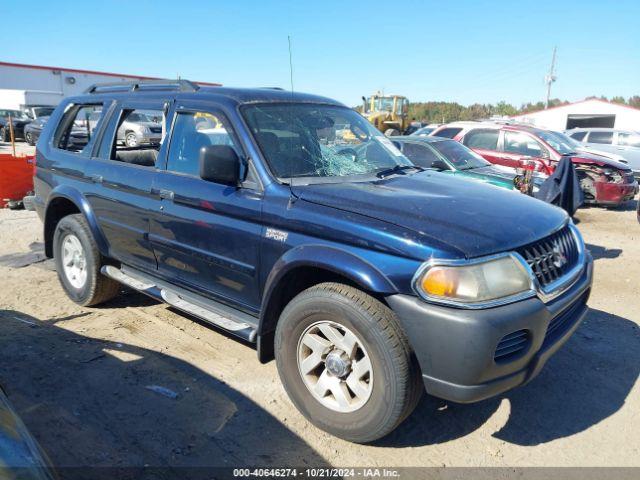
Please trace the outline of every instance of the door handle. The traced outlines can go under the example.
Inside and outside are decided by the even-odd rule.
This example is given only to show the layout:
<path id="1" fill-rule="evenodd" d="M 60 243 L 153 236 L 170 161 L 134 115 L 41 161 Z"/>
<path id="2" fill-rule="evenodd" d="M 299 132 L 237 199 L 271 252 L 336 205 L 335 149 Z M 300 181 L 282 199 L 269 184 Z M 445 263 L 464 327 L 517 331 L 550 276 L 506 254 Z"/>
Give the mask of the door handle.
<path id="1" fill-rule="evenodd" d="M 161 199 L 173 200 L 174 198 L 174 192 L 170 190 L 162 189 L 159 191 L 159 195 Z"/>
<path id="2" fill-rule="evenodd" d="M 96 174 L 91 174 L 93 175 L 89 175 L 89 178 L 92 182 L 97 183 L 103 183 L 103 176 Z"/>

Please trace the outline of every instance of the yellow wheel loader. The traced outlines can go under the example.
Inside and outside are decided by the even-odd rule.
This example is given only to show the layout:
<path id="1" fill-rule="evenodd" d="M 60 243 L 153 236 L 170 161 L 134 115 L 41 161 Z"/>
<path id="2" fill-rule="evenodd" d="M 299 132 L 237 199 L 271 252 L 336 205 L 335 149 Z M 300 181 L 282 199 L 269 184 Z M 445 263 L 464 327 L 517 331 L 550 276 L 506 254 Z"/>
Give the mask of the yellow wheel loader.
<path id="1" fill-rule="evenodd" d="M 367 120 L 387 136 L 391 136 L 404 134 L 410 125 L 408 114 L 409 101 L 406 97 L 397 95 L 384 95 L 379 92 L 369 97 L 362 97 L 363 103 L 363 114 Z"/>

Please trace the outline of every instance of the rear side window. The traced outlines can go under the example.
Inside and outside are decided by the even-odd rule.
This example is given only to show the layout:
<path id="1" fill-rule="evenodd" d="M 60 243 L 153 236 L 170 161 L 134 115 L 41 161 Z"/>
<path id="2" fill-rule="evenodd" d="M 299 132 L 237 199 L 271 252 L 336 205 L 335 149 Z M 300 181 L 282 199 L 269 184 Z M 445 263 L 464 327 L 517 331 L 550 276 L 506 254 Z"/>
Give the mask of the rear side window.
<path id="1" fill-rule="evenodd" d="M 447 127 L 449 128 L 444 128 L 434 133 L 434 136 L 442 137 L 447 138 L 453 138 L 459 133 L 462 131 L 462 128 L 454 127 Z"/>
<path id="2" fill-rule="evenodd" d="M 137 165 L 151 167 L 155 166 L 157 157 L 163 138 L 163 114 L 161 110 L 124 108 L 121 113 L 111 149 L 110 159 Z"/>
<path id="3" fill-rule="evenodd" d="M 199 152 L 202 147 L 212 145 L 227 145 L 233 147 L 240 156 L 239 151 L 232 138 L 230 132 L 221 118 L 213 114 L 205 112 L 178 113 L 175 119 L 168 156 L 167 170 L 190 175 L 199 176 Z"/>
<path id="4" fill-rule="evenodd" d="M 75 105 L 68 109 L 62 118 L 58 126 L 54 140 L 54 146 L 59 149 L 77 153 L 88 154 L 86 147 L 92 139 L 94 134 L 101 124 L 104 115 L 103 104 L 93 104 L 91 105 Z"/>
<path id="5" fill-rule="evenodd" d="M 431 148 L 424 145 L 409 143 L 402 143 L 402 153 L 416 165 L 426 168 L 432 168 L 433 162 L 439 159 L 435 152 Z"/>
<path id="6" fill-rule="evenodd" d="M 495 129 L 477 129 L 471 131 L 464 136 L 463 144 L 470 148 L 474 149 L 497 150 L 497 146 L 499 134 L 499 130 Z"/>
<path id="7" fill-rule="evenodd" d="M 577 132 L 570 134 L 570 137 L 579 142 L 583 141 L 587 133 L 586 131 L 581 131 L 583 132 Z"/>
<path id="8" fill-rule="evenodd" d="M 613 132 L 601 131 L 591 131 L 588 136 L 588 143 L 605 144 L 612 144 Z"/>

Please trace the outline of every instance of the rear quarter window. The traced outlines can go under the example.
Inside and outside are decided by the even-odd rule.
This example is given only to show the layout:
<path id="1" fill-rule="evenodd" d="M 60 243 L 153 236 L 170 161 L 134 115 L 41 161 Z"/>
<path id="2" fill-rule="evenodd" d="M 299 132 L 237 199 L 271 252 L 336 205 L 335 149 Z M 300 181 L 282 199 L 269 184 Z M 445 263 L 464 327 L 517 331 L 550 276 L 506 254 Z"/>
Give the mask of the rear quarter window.
<path id="1" fill-rule="evenodd" d="M 570 137 L 579 142 L 583 141 L 587 133 L 586 131 L 581 131 L 583 132 L 577 132 L 570 134 Z"/>
<path id="2" fill-rule="evenodd" d="M 70 106 L 62 117 L 56 129 L 54 137 L 54 148 L 84 155 L 89 155 L 89 146 L 103 119 L 105 110 L 102 103 L 98 104 L 78 104 Z"/>

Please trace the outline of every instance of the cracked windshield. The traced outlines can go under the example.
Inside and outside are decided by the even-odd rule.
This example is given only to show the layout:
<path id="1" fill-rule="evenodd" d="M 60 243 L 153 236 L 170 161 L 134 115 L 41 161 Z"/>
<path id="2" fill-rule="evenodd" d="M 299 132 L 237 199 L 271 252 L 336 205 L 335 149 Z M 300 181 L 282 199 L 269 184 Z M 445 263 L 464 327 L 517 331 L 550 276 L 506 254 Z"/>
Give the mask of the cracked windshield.
<path id="1" fill-rule="evenodd" d="M 280 178 L 319 177 L 344 177 L 356 175 L 368 175 L 410 169 L 414 166 L 390 141 L 356 112 L 345 107 L 304 104 L 296 105 L 264 105 L 250 106 L 244 109 L 244 116 L 272 170 Z"/>

